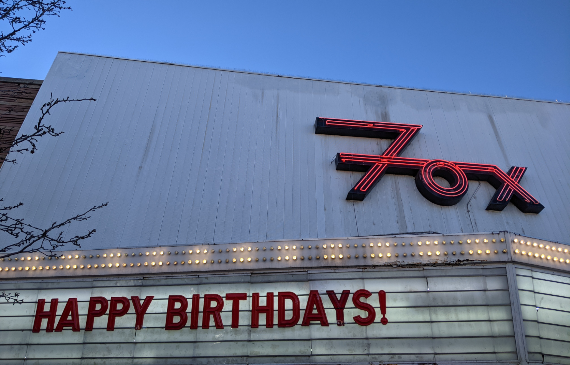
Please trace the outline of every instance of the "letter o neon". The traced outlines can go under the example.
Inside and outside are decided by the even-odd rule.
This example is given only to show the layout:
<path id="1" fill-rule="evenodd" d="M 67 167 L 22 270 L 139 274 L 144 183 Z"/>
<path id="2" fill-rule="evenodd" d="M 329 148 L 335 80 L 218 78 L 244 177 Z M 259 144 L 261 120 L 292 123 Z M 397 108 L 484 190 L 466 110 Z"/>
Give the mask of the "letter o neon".
<path id="1" fill-rule="evenodd" d="M 436 204 L 444 206 L 449 206 L 457 204 L 463 197 L 466 193 L 468 189 L 468 181 L 464 172 L 456 165 L 448 161 L 442 160 L 431 160 L 420 169 L 415 178 L 416 185 L 421 194 L 430 201 Z M 449 189 L 440 185 L 433 179 L 436 177 L 441 177 L 448 181 L 450 185 Z"/>

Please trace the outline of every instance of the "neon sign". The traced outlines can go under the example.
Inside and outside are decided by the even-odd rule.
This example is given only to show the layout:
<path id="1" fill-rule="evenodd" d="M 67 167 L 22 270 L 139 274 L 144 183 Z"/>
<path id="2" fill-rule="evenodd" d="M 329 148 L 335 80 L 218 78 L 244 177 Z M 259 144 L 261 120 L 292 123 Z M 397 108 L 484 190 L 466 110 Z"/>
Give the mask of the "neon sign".
<path id="1" fill-rule="evenodd" d="M 501 211 L 511 202 L 524 213 L 538 213 L 544 209 L 543 205 L 518 183 L 528 168 L 512 166 L 507 173 L 495 165 L 474 163 L 399 157 L 401 153 L 417 134 L 423 125 L 339 119 L 316 118 L 315 127 L 315 134 L 323 134 L 386 139 L 395 139 L 382 155 L 375 155 L 348 153 L 337 153 L 335 161 L 337 170 L 366 172 L 363 176 L 349 192 L 346 199 L 362 201 L 380 180 L 384 174 L 401 174 L 415 176 L 416 187 L 425 198 L 438 205 L 448 206 L 457 204 L 467 192 L 469 179 L 489 182 L 496 190 L 486 209 L 490 210 Z M 448 181 L 450 187 L 445 187 L 437 183 L 433 177 L 441 177 Z"/>

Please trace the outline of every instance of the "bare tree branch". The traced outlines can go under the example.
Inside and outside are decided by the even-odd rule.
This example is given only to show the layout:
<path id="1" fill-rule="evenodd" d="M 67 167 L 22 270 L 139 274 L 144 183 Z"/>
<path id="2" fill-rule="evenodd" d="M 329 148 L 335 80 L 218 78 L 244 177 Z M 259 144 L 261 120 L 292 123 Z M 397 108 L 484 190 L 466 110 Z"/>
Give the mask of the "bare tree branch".
<path id="1" fill-rule="evenodd" d="M 7 293 L 3 291 L 4 292 L 0 293 L 0 298 L 4 298 L 8 303 L 12 303 L 13 305 L 17 304 L 21 304 L 25 301 L 23 300 L 18 299 L 20 294 L 18 293 L 10 294 L 12 293 Z"/>
<path id="2" fill-rule="evenodd" d="M 44 29 L 46 21 L 44 18 L 50 16 L 55 16 L 59 17 L 59 13 L 63 10 L 71 10 L 71 8 L 65 6 L 66 0 L 0 0 L 0 21 L 9 29 L 0 31 L 0 57 L 5 57 L 4 53 L 11 53 L 19 47 L 31 42 L 33 34 Z"/>
<path id="3" fill-rule="evenodd" d="M 41 253 L 50 257 L 55 257 L 54 251 L 58 248 L 70 245 L 81 247 L 79 242 L 90 237 L 96 232 L 95 228 L 84 234 L 67 238 L 64 234 L 65 229 L 74 222 L 81 222 L 90 218 L 89 214 L 101 208 L 105 207 L 108 203 L 94 206 L 85 212 L 59 222 L 53 222 L 48 228 L 41 228 L 33 225 L 20 218 L 15 218 L 10 215 L 12 211 L 21 207 L 24 203 L 20 202 L 14 205 L 0 206 L 0 231 L 11 237 L 14 242 L 0 247 L 0 259 L 24 253 Z M 46 118 L 54 106 L 62 103 L 88 101 L 97 101 L 93 98 L 73 99 L 68 97 L 63 99 L 55 98 L 50 94 L 50 100 L 41 106 L 41 114 L 34 126 L 34 132 L 30 134 L 22 134 L 6 146 L 0 148 L 0 153 L 12 148 L 11 152 L 23 153 L 28 152 L 33 154 L 37 149 L 38 138 L 48 135 L 55 137 L 60 136 L 64 132 L 55 130 L 52 126 L 45 123 Z M 14 159 L 5 161 L 15 162 Z M 0 197 L 0 202 L 5 201 Z M 0 137 L 2 132 L 0 128 Z"/>
<path id="4" fill-rule="evenodd" d="M 13 237 L 16 241 L 4 247 L 0 247 L 0 258 L 5 258 L 23 253 L 32 253 L 36 252 L 41 253 L 47 256 L 54 257 L 54 249 L 68 245 L 73 245 L 81 248 L 79 241 L 89 238 L 96 232 L 95 228 L 82 235 L 77 235 L 66 239 L 63 234 L 63 229 L 71 223 L 76 222 L 84 221 L 90 218 L 88 214 L 92 212 L 108 205 L 107 203 L 92 207 L 84 213 L 78 214 L 61 222 L 53 222 L 49 228 L 39 228 L 24 222 L 24 219 L 11 218 L 6 212 L 15 208 L 24 205 L 21 203 L 16 206 L 0 208 L 0 232 L 4 232 Z"/>
<path id="5" fill-rule="evenodd" d="M 41 114 L 35 126 L 34 124 L 34 132 L 30 134 L 23 134 L 3 146 L 0 145 L 0 155 L 4 152 L 10 151 L 14 153 L 21 153 L 28 152 L 32 154 L 36 153 L 38 138 L 47 135 L 54 137 L 56 137 L 64 133 L 63 131 L 57 132 L 55 130 L 51 125 L 44 124 L 44 119 L 49 115 L 52 108 L 58 104 L 70 102 L 91 101 L 97 101 L 93 98 L 75 99 L 66 98 L 62 99 L 57 98 L 53 99 L 53 94 L 50 94 L 50 100 L 42 105 L 41 110 Z M 11 130 L 0 128 L 0 139 L 6 141 L 8 140 L 7 136 L 12 132 Z M 8 159 L 0 156 L 0 162 L 5 162 L 16 163 L 16 159 Z M 12 149 L 17 146 L 19 148 Z"/>

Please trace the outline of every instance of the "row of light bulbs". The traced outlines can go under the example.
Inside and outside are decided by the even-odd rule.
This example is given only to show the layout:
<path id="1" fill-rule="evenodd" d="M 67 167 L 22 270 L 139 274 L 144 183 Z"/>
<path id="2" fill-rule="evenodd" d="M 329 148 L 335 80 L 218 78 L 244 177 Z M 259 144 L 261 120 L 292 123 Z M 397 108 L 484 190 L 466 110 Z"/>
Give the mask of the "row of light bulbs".
<path id="1" fill-rule="evenodd" d="M 48 270 L 83 269 L 114 268 L 112 267 L 120 268 L 149 266 L 149 262 L 133 264 L 135 263 L 126 264 L 114 263 L 103 264 L 71 265 L 70 264 L 66 265 L 41 266 L 2 268 L 0 266 L 0 271 L 23 271 Z M 207 264 L 209 260 L 204 259 L 202 260 L 174 261 L 172 265 L 197 264 Z M 329 255 L 325 254 L 322 259 L 342 259 L 345 257 L 350 259 L 352 255 L 334 254 Z M 283 257 L 279 256 L 276 258 L 278 262 L 283 260 L 288 261 L 290 260 L 297 261 L 297 255 L 289 256 L 288 255 Z M 231 262 L 236 263 L 238 262 L 243 263 L 252 261 L 252 257 L 246 258 L 232 258 Z M 150 262 L 150 267 L 161 266 L 165 265 L 168 266 L 172 263 L 168 261 L 164 263 L 162 261 L 156 262 Z M 473 255 L 475 252 L 480 255 L 484 253 L 491 254 L 491 250 L 476 250 L 478 251 L 468 250 L 469 255 Z M 383 258 L 384 254 L 382 253 L 375 254 L 371 253 L 369 258 Z M 436 250 L 433 254 L 439 256 L 443 253 Z M 392 257 L 392 253 L 386 253 L 385 255 L 388 259 Z M 432 252 L 428 250 L 425 254 L 428 256 L 432 256 Z M 418 252 L 419 256 L 424 256 L 424 251 Z M 315 259 L 321 259 L 320 255 L 316 255 Z M 447 256 L 448 252 L 444 250 L 443 255 Z M 218 263 L 223 263 L 224 261 L 219 258 Z M 499 253 L 499 250 L 494 250 L 495 255 Z M 451 255 L 455 255 L 458 253 L 454 250 Z M 301 261 L 305 259 L 305 256 L 300 256 Z M 274 257 L 270 257 L 269 260 L 274 262 Z M 228 263 L 231 261 L 227 258 L 224 263 Z M 210 260 L 211 265 L 215 263 L 215 260 Z M 362 257 L 367 258 L 368 254 L 363 254 Z M 314 259 L 312 256 L 308 256 L 308 260 Z M 413 251 L 410 256 L 416 256 Z M 398 252 L 393 255 L 398 258 Z M 465 251 L 461 251 L 460 254 L 464 255 Z M 353 257 L 359 258 L 358 253 Z M 260 258 L 255 258 L 256 263 Z M 407 257 L 406 252 L 402 256 Z M 501 252 L 506 253 L 506 249 Z M 265 257 L 261 260 L 266 261 Z"/>
<path id="2" fill-rule="evenodd" d="M 118 253 L 89 255 L 89 259 L 98 258 L 105 258 L 122 257 L 120 256 L 128 257 L 129 253 Z M 80 255 L 76 254 L 74 255 L 63 255 L 54 257 L 54 259 L 80 259 L 78 258 L 86 259 L 88 255 Z M 186 252 L 190 255 L 194 253 L 198 254 L 202 253 L 205 254 L 210 251 L 207 249 L 197 249 L 193 250 L 191 249 Z M 420 246 L 424 244 L 428 246 L 433 243 L 433 245 L 439 245 L 439 241 L 418 241 L 416 245 Z M 333 248 L 337 247 L 340 248 L 344 248 L 342 243 L 336 244 L 323 244 L 321 248 L 325 249 L 328 247 Z M 297 245 L 290 246 L 286 245 L 282 246 L 277 246 L 277 250 L 290 250 L 288 249 L 297 250 Z M 152 256 L 161 255 L 171 255 L 172 251 L 153 251 Z M 242 251 L 240 252 L 252 251 L 252 247 L 242 247 L 238 248 L 234 247 L 233 252 Z M 20 258 L 17 257 L 13 260 L 29 261 L 33 260 L 31 256 L 27 257 L 23 256 Z M 481 239 L 467 239 L 465 243 L 469 244 L 473 242 L 480 243 Z M 138 256 L 147 256 L 151 255 L 151 251 L 146 251 L 145 253 L 139 252 Z M 383 246 L 389 247 L 391 245 L 398 246 L 397 242 L 393 243 L 387 242 Z M 35 256 L 34 260 L 38 261 L 47 259 L 44 257 Z M 377 246 L 382 248 L 383 244 L 378 241 Z M 481 241 L 485 243 L 490 242 L 486 238 Z M 137 254 L 133 252 L 129 256 L 135 257 Z M 452 240 L 448 242 L 452 245 L 456 242 Z M 463 240 L 459 240 L 457 244 L 463 244 Z M 375 245 L 372 241 L 369 247 L 374 247 Z M 350 248 L 350 244 L 345 244 L 344 247 Z M 401 246 L 406 246 L 406 243 L 402 241 Z M 258 251 L 261 249 L 257 246 L 254 251 Z M 499 241 L 503 242 L 506 240 L 502 237 Z M 447 242 L 445 241 L 440 241 L 444 246 Z M 264 246 L 261 250 L 265 251 L 268 249 Z M 215 253 L 216 249 L 211 249 L 211 253 Z M 415 242 L 410 242 L 409 245 L 413 246 Z M 178 255 L 180 251 L 175 251 L 174 254 Z M 496 239 L 492 239 L 492 243 L 496 243 Z M 312 245 L 308 245 L 307 248 L 312 249 Z M 219 248 L 219 253 L 223 253 L 223 250 Z M 361 247 L 367 247 L 364 242 Z M 303 249 L 305 248 L 302 244 L 299 248 Z M 314 247 L 319 250 L 319 244 Z M 272 245 L 269 250 L 275 250 Z M 231 252 L 228 247 L 225 252 Z M 186 254 L 185 249 L 180 253 Z M 359 244 L 354 244 L 355 249 Z M 53 257 L 47 257 L 50 261 Z M 11 257 L 6 260 L 11 261 Z M 3 257 L 0 261 L 4 261 Z"/>
<path id="3" fill-rule="evenodd" d="M 4 271 L 55 270 L 113 268 L 120 268 L 148 266 L 154 267 L 159 266 L 167 266 L 171 265 L 171 261 L 150 261 L 134 263 L 84 264 L 53 265 L 37 266 L 10 267 L 0 268 L 0 272 Z M 453 241 L 435 241 L 421 241 L 405 243 L 378 242 L 362 243 L 361 246 L 366 247 L 415 246 L 435 246 L 448 244 L 453 245 L 456 243 L 460 245 L 464 243 L 464 240 Z M 145 251 L 147 252 L 131 253 L 119 253 L 90 254 L 89 259 L 104 259 L 126 257 L 158 256 L 171 255 L 172 251 Z M 568 249 L 564 249 L 560 247 L 534 243 L 520 239 L 514 239 L 513 242 L 538 248 L 560 252 L 568 253 Z M 185 255 L 215 253 L 217 249 L 198 248 L 180 251 L 174 251 L 174 255 L 180 254 Z M 570 263 L 570 259 L 566 260 L 548 255 L 523 251 L 515 249 L 516 254 L 520 253 L 538 258 L 552 259 L 555 261 L 563 263 Z M 235 252 L 267 251 L 268 247 L 234 247 L 225 249 L 226 253 Z M 191 260 L 172 261 L 172 265 L 199 264 L 214 264 L 216 260 L 199 259 Z M 258 258 L 252 259 L 251 257 L 247 258 L 242 257 L 222 260 L 218 258 L 217 263 L 237 263 L 241 263 L 261 260 Z M 322 249 L 335 249 L 350 248 L 352 244 L 344 243 L 321 244 Z M 465 244 L 496 243 L 497 239 L 478 238 L 474 239 L 465 239 Z M 52 258 L 58 260 L 87 259 L 87 255 L 72 254 L 64 255 L 66 254 Z M 322 255 L 323 259 L 336 259 L 351 258 L 351 254 L 333 253 Z M 467 250 L 468 255 L 499 253 L 499 250 L 481 249 Z M 399 253 L 369 253 L 370 258 L 384 258 L 399 257 Z M 276 247 L 277 251 L 286 250 L 290 250 L 305 249 L 305 245 L 278 245 Z M 449 256 L 448 251 L 437 251 L 418 252 L 418 256 L 441 256 L 439 255 Z M 45 257 L 34 256 L 23 257 L 19 258 L 14 258 L 15 261 L 37 261 L 46 259 Z M 277 261 L 282 261 L 297 260 L 297 255 L 287 255 L 282 258 L 281 256 L 276 257 Z M 451 251 L 452 256 L 458 254 L 458 251 Z M 366 259 L 369 255 L 365 253 L 361 256 Z M 306 248 L 310 250 L 314 248 L 309 244 Z M 314 257 L 311 255 L 306 258 L 311 261 Z M 299 256 L 300 260 L 304 260 L 306 256 Z M 270 257 L 268 261 L 275 261 L 274 257 Z M 272 245 L 268 250 L 272 251 L 275 249 Z M 464 255 L 467 253 L 462 250 L 459 254 Z M 501 238 L 499 242 L 505 242 L 505 238 Z M 315 245 L 314 249 L 320 249 L 319 245 Z M 315 259 L 320 259 L 321 255 L 316 255 Z M 402 256 L 407 258 L 407 253 L 403 253 Z M 222 253 L 223 249 L 218 249 L 218 253 Z M 506 253 L 507 249 L 503 249 L 501 253 Z M 261 261 L 267 261 L 267 258 L 263 257 Z M 353 244 L 356 249 L 360 244 Z M 417 254 L 413 252 L 409 255 L 414 256 Z M 358 253 L 354 257 L 359 258 Z M 46 257 L 51 261 L 52 257 Z M 9 258 L 6 260 L 10 261 L 13 259 Z"/>
<path id="4" fill-rule="evenodd" d="M 537 242 L 525 241 L 521 239 L 521 240 L 515 238 L 513 241 L 515 243 L 519 243 L 520 245 L 524 245 L 531 246 L 537 248 L 548 250 L 556 251 L 560 252 L 569 253 L 569 249 L 564 249 L 561 247 L 557 247 L 553 245 L 552 246 L 548 245 L 545 245 L 541 243 L 539 245 Z"/>

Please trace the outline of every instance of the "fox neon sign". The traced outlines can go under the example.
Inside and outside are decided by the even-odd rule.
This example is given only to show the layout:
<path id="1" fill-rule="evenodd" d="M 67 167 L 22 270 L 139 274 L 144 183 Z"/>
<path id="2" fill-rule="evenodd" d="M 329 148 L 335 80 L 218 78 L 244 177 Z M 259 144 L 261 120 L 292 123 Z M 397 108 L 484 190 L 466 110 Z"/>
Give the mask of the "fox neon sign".
<path id="1" fill-rule="evenodd" d="M 436 159 L 432 160 L 415 158 L 398 157 L 421 129 L 422 125 L 353 120 L 325 118 L 317 117 L 315 123 L 315 134 L 323 134 L 388 139 L 395 139 L 382 155 L 374 155 L 350 153 L 337 153 L 335 161 L 337 170 L 366 172 L 363 176 L 349 192 L 346 199 L 363 201 L 385 173 L 410 175 L 415 176 L 416 187 L 424 197 L 435 204 L 446 206 L 455 205 L 461 200 L 468 190 L 468 180 L 488 181 L 496 190 L 486 209 L 490 210 L 501 211 L 511 202 L 524 213 L 538 213 L 544 209 L 543 205 L 518 183 L 528 168 L 512 166 L 506 174 L 497 165 L 462 162 L 455 162 Z M 450 187 L 445 187 L 437 183 L 433 177 L 441 177 L 448 181 Z"/>

